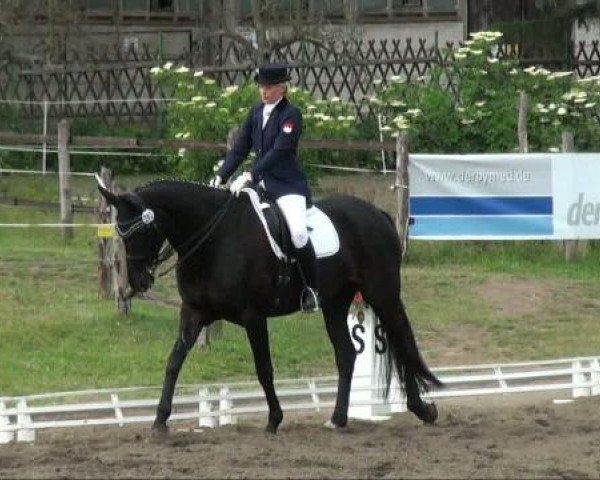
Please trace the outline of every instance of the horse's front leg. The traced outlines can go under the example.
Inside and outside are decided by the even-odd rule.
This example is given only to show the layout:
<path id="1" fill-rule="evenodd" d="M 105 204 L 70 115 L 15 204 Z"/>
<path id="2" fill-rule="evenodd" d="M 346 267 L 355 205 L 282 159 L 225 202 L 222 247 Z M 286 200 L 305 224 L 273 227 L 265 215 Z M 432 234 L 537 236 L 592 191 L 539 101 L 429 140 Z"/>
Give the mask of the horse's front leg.
<path id="1" fill-rule="evenodd" d="M 203 327 L 209 323 L 204 315 L 199 311 L 184 303 L 183 302 L 180 312 L 180 324 L 178 337 L 173 347 L 167 363 L 161 396 L 157 409 L 156 417 L 152 428 L 160 433 L 168 431 L 166 423 L 171 413 L 173 396 L 176 382 L 182 365 L 190 350 L 194 345 Z"/>
<path id="2" fill-rule="evenodd" d="M 275 434 L 283 418 L 283 413 L 281 409 L 280 404 L 275 392 L 273 381 L 273 369 L 271 359 L 267 326 L 265 316 L 252 315 L 245 319 L 246 329 L 250 343 L 254 358 L 257 375 L 260 383 L 265 393 L 269 409 L 269 417 L 268 424 L 266 428 L 267 432 Z"/>

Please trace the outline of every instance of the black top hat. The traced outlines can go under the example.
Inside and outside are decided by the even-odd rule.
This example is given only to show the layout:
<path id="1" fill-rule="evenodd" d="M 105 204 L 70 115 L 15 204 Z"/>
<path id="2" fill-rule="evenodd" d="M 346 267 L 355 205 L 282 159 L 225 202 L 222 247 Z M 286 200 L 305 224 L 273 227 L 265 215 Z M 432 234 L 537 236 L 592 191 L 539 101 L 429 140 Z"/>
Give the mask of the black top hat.
<path id="1" fill-rule="evenodd" d="M 291 77 L 289 75 L 287 71 L 287 66 L 283 64 L 264 64 L 259 66 L 257 74 L 255 75 L 254 80 L 260 85 L 277 85 L 289 81 Z"/>

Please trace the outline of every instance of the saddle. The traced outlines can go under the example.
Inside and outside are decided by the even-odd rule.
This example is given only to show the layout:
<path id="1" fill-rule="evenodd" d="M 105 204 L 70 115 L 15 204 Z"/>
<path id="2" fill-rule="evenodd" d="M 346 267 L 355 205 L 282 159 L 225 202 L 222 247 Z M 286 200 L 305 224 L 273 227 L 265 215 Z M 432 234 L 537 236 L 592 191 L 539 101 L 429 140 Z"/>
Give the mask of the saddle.
<path id="1" fill-rule="evenodd" d="M 293 257 L 294 248 L 292 244 L 288 227 L 284 217 L 276 202 L 271 199 L 263 189 L 245 188 L 241 190 L 247 193 L 266 234 L 274 254 L 282 261 Z M 307 223 L 308 231 L 317 259 L 328 257 L 335 254 L 340 250 L 339 237 L 335 228 L 329 217 L 321 210 L 313 205 L 307 211 Z"/>
<path id="2" fill-rule="evenodd" d="M 279 289 L 286 287 L 290 282 L 292 274 L 292 267 L 295 262 L 294 255 L 295 249 L 292 243 L 290 233 L 284 215 L 276 202 L 266 194 L 262 188 L 257 191 L 252 188 L 245 188 L 241 190 L 248 194 L 251 203 L 262 225 L 272 250 L 279 260 L 279 271 L 277 279 L 277 284 Z M 339 238 L 333 224 L 327 215 L 313 205 L 307 212 L 307 228 L 317 259 L 333 255 L 339 250 Z M 278 295 L 275 301 L 279 303 L 280 299 Z"/>

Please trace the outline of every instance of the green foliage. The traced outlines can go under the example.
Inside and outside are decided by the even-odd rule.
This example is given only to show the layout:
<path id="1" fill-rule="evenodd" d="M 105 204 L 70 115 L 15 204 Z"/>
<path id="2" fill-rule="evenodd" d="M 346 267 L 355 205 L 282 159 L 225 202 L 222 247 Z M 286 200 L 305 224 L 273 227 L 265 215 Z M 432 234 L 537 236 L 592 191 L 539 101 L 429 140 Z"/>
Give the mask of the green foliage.
<path id="1" fill-rule="evenodd" d="M 144 152 L 151 154 L 142 156 L 134 155 L 116 155 L 97 153 L 84 154 L 78 153 L 71 154 L 71 167 L 73 171 L 99 171 L 101 166 L 109 167 L 114 174 L 157 173 L 167 173 L 169 165 L 165 156 L 158 152 Z M 71 120 L 70 132 L 72 136 L 121 137 L 142 139 L 147 138 L 161 138 L 163 133 L 160 124 L 151 129 L 146 125 L 108 125 L 102 118 L 86 117 L 78 117 Z M 40 169 L 42 162 L 42 153 L 38 151 L 23 151 L 29 147 L 24 147 L 20 150 L 0 150 L 0 168 L 11 169 Z M 36 125 L 31 128 L 19 116 L 18 109 L 8 106 L 0 107 L 0 121 L 5 129 L 18 133 L 40 133 L 42 125 Z M 46 166 L 48 170 L 58 170 L 58 155 L 54 152 L 48 152 L 46 158 Z M 83 148 L 74 148 L 77 152 L 82 152 Z M 48 131 L 57 127 L 53 124 Z"/>
<path id="2" fill-rule="evenodd" d="M 29 152 L 5 150 L 0 150 L 0 168 L 8 169 L 37 168 L 40 162 L 40 154 L 33 152 Z M 23 123 L 19 117 L 19 112 L 18 108 L 10 104 L 2 104 L 0 107 L 0 122 L 3 130 L 18 133 L 29 133 L 27 128 L 24 127 Z"/>
<path id="3" fill-rule="evenodd" d="M 168 158 L 159 151 L 155 151 L 143 156 L 134 155 L 130 156 L 126 155 L 121 156 L 97 154 L 93 155 L 77 155 L 72 163 L 79 171 L 99 171 L 101 166 L 109 167 L 114 174 L 159 173 L 167 173 L 169 169 Z M 71 136 L 114 136 L 128 138 L 145 139 L 154 138 L 152 139 L 162 138 L 164 128 L 159 124 L 149 129 L 147 125 L 139 124 L 132 124 L 124 126 L 118 125 L 108 125 L 100 118 L 80 117 L 73 120 L 71 127 Z M 140 153 L 136 149 L 131 153 Z M 120 147 L 120 151 L 126 150 Z"/>
<path id="4" fill-rule="evenodd" d="M 192 73 L 185 66 L 174 70 L 171 64 L 166 64 L 162 67 L 156 67 L 151 70 L 163 88 L 172 88 L 177 101 L 170 105 L 166 114 L 167 134 L 170 138 L 187 139 L 224 144 L 230 131 L 241 126 L 248 116 L 251 106 L 259 101 L 260 97 L 257 86 L 253 83 L 238 86 L 220 87 L 215 80 L 199 72 Z M 360 138 L 353 106 L 336 97 L 326 100 L 315 100 L 311 94 L 293 86 L 288 93 L 289 100 L 299 108 L 303 115 L 304 125 L 302 139 L 343 139 L 348 140 Z M 172 169 L 187 177 L 205 180 L 212 175 L 216 164 L 224 155 L 224 151 L 211 150 L 193 151 L 181 149 L 171 155 L 169 161 Z M 303 149 L 300 155 L 303 164 L 318 163 L 342 165 L 357 165 L 364 161 L 361 156 L 328 150 Z M 252 152 L 246 162 L 251 162 L 254 158 Z"/>
<path id="5" fill-rule="evenodd" d="M 577 151 L 597 150 L 600 142 L 600 129 L 596 116 L 596 107 L 600 100 L 600 87 L 596 79 L 574 81 L 571 72 L 551 72 L 545 69 L 533 67 L 519 69 L 517 60 L 509 57 L 499 60 L 497 56 L 497 44 L 501 35 L 497 32 L 480 32 L 454 53 L 454 63 L 445 71 L 438 67 L 434 68 L 430 79 L 407 84 L 402 77 L 392 77 L 390 85 L 381 89 L 371 100 L 386 119 L 385 134 L 393 137 L 403 130 L 409 131 L 412 151 L 442 153 L 510 152 L 518 148 L 517 132 L 519 93 L 524 91 L 529 97 L 528 134 L 530 151 L 558 151 L 563 131 L 572 131 L 575 135 Z M 455 86 L 455 93 L 446 87 L 448 81 Z"/>

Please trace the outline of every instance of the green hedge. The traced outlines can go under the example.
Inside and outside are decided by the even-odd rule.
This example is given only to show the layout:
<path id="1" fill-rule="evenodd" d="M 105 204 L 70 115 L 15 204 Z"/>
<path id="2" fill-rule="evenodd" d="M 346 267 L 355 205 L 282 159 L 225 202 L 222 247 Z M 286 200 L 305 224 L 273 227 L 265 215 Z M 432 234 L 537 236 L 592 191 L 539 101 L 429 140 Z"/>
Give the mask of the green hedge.
<path id="1" fill-rule="evenodd" d="M 437 66 L 430 77 L 406 84 L 402 77 L 393 77 L 390 84 L 378 90 L 370 100 L 386 119 L 385 134 L 394 138 L 401 131 L 408 131 L 411 142 L 411 151 L 433 153 L 512 152 L 518 149 L 517 125 L 519 96 L 522 90 L 529 96 L 528 135 L 530 152 L 556 151 L 560 149 L 562 132 L 568 130 L 574 133 L 577 151 L 598 151 L 600 144 L 600 131 L 597 114 L 600 103 L 600 87 L 597 79 L 574 80 L 571 72 L 553 72 L 537 67 L 519 68 L 517 58 L 498 59 L 496 53 L 497 45 L 502 35 L 498 32 L 480 32 L 454 53 L 454 62 L 444 70 Z M 449 81 L 455 86 L 455 93 L 446 86 Z"/>

